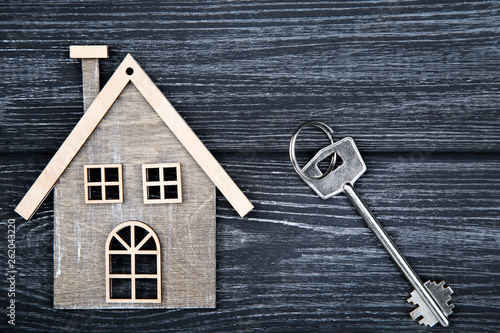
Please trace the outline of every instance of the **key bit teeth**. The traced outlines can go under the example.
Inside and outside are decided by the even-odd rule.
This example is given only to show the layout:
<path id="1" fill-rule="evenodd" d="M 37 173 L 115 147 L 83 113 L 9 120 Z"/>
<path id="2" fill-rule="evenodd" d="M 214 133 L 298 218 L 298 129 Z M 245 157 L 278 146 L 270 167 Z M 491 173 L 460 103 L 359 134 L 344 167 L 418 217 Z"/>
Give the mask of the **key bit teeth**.
<path id="1" fill-rule="evenodd" d="M 422 318 L 419 322 L 420 325 L 429 326 L 429 327 L 433 327 L 438 321 L 435 317 L 431 317 L 433 318 L 431 319 L 428 317 L 422 317 Z"/>
<path id="2" fill-rule="evenodd" d="M 422 307 L 419 307 L 410 312 L 410 315 L 414 321 L 415 319 L 422 318 L 418 321 L 420 325 L 429 326 L 431 327 L 435 325 L 438 321 L 435 317 L 428 313 L 426 316 L 425 312 Z"/>
<path id="3" fill-rule="evenodd" d="M 410 315 L 414 320 L 416 319 L 422 315 L 420 307 L 415 308 L 412 312 L 411 310 Z"/>
<path id="4" fill-rule="evenodd" d="M 414 303 L 412 304 L 417 305 L 418 303 L 416 290 L 415 289 L 412 293 L 411 291 L 411 297 L 407 299 L 408 304 L 409 303 Z"/>
<path id="5" fill-rule="evenodd" d="M 450 287 L 444 288 L 445 282 L 441 281 L 438 285 L 435 281 L 427 281 L 424 285 L 436 302 L 445 316 L 449 316 L 452 312 L 454 305 L 448 303 L 451 299 L 452 290 Z M 420 318 L 419 324 L 432 327 L 439 321 L 432 312 L 428 309 L 426 304 L 416 290 L 411 293 L 411 297 L 407 301 L 417 306 L 417 308 L 410 312 L 411 317 L 415 320 Z"/>
<path id="6" fill-rule="evenodd" d="M 445 282 L 441 281 L 438 285 L 433 281 L 427 281 L 424 285 L 432 295 L 442 310 L 445 315 L 448 316 L 452 313 L 452 309 L 456 306 L 448 302 L 452 299 L 451 296 L 453 290 L 449 287 L 444 288 Z"/>
<path id="7" fill-rule="evenodd" d="M 407 301 L 417 306 L 414 310 L 410 312 L 410 315 L 413 320 L 420 318 L 419 323 L 421 325 L 429 326 L 431 327 L 435 325 L 438 321 L 438 320 L 427 308 L 420 295 L 419 295 L 415 289 L 411 294 L 411 297 Z"/>

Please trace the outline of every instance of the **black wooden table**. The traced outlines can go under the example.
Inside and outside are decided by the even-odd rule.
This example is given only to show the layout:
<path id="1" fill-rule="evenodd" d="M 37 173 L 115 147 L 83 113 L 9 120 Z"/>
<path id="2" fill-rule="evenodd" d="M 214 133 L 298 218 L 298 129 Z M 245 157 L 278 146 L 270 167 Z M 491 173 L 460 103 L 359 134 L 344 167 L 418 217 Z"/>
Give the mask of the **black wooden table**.
<path id="1" fill-rule="evenodd" d="M 321 119 L 335 130 L 335 138 L 354 137 L 369 169 L 356 186 L 422 279 L 444 280 L 454 289 L 453 301 L 456 306 L 448 329 L 435 326 L 436 331 L 497 332 L 500 328 L 500 98 L 499 2 L 492 1 L 255 2 L 215 1 L 210 3 L 121 1 L 115 4 L 96 4 L 88 1 L 2 2 L 0 6 L 0 181 L 0 207 L 1 331 L 46 331 L 123 332 L 184 331 L 188 332 L 257 331 L 283 332 L 310 331 L 424 331 L 408 314 L 414 308 L 406 302 L 412 289 L 343 194 L 323 202 L 294 172 L 288 158 L 288 144 L 293 130 L 306 120 Z M 68 47 L 73 44 L 109 44 L 110 58 L 101 62 L 101 80 L 105 83 L 124 56 L 130 51 L 256 206 L 246 218 L 239 218 L 219 192 L 217 199 L 217 310 L 60 311 L 52 309 L 53 277 L 53 200 L 51 194 L 30 222 L 22 220 L 13 209 L 82 115 L 80 63 L 68 57 Z M 8 324 L 8 219 L 16 228 L 15 326 Z M 313 139 L 301 141 L 301 154 L 313 154 L 318 145 Z"/>

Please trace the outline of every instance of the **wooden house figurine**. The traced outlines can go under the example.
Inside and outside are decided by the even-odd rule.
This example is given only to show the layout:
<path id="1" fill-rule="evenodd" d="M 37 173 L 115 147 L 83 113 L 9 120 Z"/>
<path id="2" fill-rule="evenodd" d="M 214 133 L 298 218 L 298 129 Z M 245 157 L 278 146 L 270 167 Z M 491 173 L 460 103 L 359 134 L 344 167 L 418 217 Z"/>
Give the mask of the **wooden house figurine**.
<path id="1" fill-rule="evenodd" d="M 100 92 L 98 58 L 108 58 L 108 46 L 71 46 L 70 57 L 82 59 L 85 113 L 16 208 L 17 213 L 29 220 L 52 189 L 54 194 L 54 307 L 65 309 L 91 308 L 215 308 L 215 185 L 242 217 L 254 207 L 161 92 L 129 53 Z"/>

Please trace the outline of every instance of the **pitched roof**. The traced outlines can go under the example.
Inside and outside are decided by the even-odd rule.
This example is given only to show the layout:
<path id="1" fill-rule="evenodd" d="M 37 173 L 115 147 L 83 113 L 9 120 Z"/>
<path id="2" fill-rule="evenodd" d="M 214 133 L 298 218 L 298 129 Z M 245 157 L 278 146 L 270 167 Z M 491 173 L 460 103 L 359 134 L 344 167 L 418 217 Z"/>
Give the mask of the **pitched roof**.
<path id="1" fill-rule="evenodd" d="M 77 124 L 16 208 L 15 211 L 27 220 L 31 218 L 67 167 L 105 115 L 127 84 L 131 81 L 137 88 L 169 128 L 239 214 L 242 217 L 254 207 L 205 146 L 158 88 L 130 54 L 128 54 L 91 105 Z"/>

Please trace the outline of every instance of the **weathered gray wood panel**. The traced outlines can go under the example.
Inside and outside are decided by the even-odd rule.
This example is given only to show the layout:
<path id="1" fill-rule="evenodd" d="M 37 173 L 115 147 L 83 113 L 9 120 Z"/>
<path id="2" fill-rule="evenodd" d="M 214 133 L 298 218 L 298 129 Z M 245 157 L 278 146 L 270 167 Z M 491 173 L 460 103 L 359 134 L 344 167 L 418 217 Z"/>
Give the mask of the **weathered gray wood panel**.
<path id="1" fill-rule="evenodd" d="M 35 331 L 42 322 L 46 331 L 67 326 L 79 330 L 107 331 L 123 329 L 153 331 L 158 329 L 176 331 L 248 331 L 258 328 L 271 331 L 356 331 L 364 328 L 373 331 L 416 331 L 422 329 L 407 315 L 413 307 L 405 302 L 411 288 L 343 195 L 323 202 L 295 175 L 286 158 L 277 156 L 258 157 L 258 161 L 235 156 L 216 155 L 219 160 L 257 207 L 246 219 L 241 219 L 220 194 L 217 199 L 217 310 L 195 311 L 60 311 L 52 309 L 52 195 L 32 221 L 24 222 L 9 210 L 2 210 L 2 224 L 9 217 L 17 218 L 18 232 L 24 238 L 18 242 L 21 278 L 30 284 L 22 283 L 19 299 L 22 328 Z M 445 280 L 454 290 L 455 313 L 450 317 L 453 331 L 494 331 L 499 324 L 500 292 L 498 284 L 500 257 L 499 209 L 500 205 L 499 176 L 500 161 L 495 157 L 468 154 L 461 157 L 432 155 L 424 160 L 411 160 L 408 155 L 381 156 L 368 154 L 365 159 L 369 170 L 358 182 L 358 188 L 413 266 L 423 279 Z M 16 157 L 4 159 L 0 173 L 7 184 L 13 184 L 15 180 L 26 181 L 41 164 L 35 161 L 23 163 L 22 170 Z M 15 205 L 17 186 L 10 186 L 1 195 Z M 470 160 L 480 163 L 481 168 L 474 167 Z"/>
<path id="2" fill-rule="evenodd" d="M 451 330 L 459 332 L 496 332 L 500 326 L 499 253 L 499 144 L 500 140 L 498 35 L 500 13 L 497 1 L 253 2 L 220 1 L 205 3 L 135 1 L 107 3 L 59 1 L 55 2 L 0 2 L 0 76 L 0 180 L 0 222 L 3 230 L 7 218 L 17 218 L 19 254 L 18 331 L 184 331 L 188 332 L 227 331 L 422 331 L 407 313 L 413 308 L 405 302 L 411 289 L 344 197 L 322 202 L 295 176 L 286 156 L 291 133 L 303 120 L 324 119 L 334 128 L 336 139 L 349 135 L 355 139 L 368 165 L 368 172 L 359 181 L 358 188 L 422 278 L 445 279 L 454 289 L 455 312 L 451 317 Z M 68 45 L 98 42 L 110 44 L 111 58 L 101 63 L 104 84 L 127 52 L 131 52 L 257 207 L 247 219 L 240 219 L 219 193 L 217 200 L 217 310 L 150 310 L 62 311 L 53 309 L 53 203 L 51 194 L 33 220 L 25 223 L 12 210 L 82 114 L 80 61 L 68 59 Z M 0 242 L 0 261 L 6 260 L 5 242 Z M 1 331 L 10 329 L 0 320 Z M 2 309 L 6 295 L 0 292 Z"/>
<path id="3" fill-rule="evenodd" d="M 268 2 L 264 3 L 219 1 L 208 4 L 173 2 L 165 3 L 133 1 L 119 4 L 84 2 L 69 2 L 0 4 L 0 27 L 5 39 L 0 54 L 0 75 L 4 78 L 0 96 L 1 113 L 0 152 L 54 150 L 59 146 L 81 115 L 81 77 L 79 61 L 68 59 L 69 44 L 104 43 L 110 45 L 110 59 L 101 61 L 103 84 L 127 52 L 131 52 L 211 150 L 238 152 L 285 152 L 291 130 L 309 118 L 321 118 L 333 125 L 339 136 L 353 135 L 364 151 L 409 151 L 413 149 L 448 151 L 498 151 L 500 146 L 499 82 L 500 56 L 498 51 L 499 5 L 496 1 L 320 2 Z M 44 140 L 39 140 L 39 132 L 44 133 Z"/>

